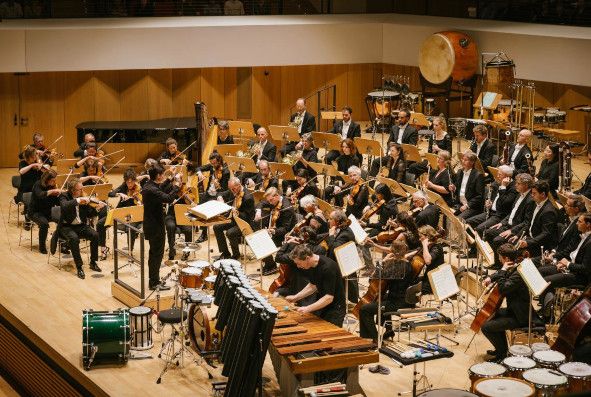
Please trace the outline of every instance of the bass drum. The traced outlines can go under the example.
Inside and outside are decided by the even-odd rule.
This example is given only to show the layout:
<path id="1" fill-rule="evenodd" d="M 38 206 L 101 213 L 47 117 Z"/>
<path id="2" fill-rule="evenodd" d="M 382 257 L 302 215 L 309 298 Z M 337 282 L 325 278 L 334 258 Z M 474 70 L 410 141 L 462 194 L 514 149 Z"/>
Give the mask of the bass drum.
<path id="1" fill-rule="evenodd" d="M 478 64 L 478 50 L 476 44 L 472 38 L 465 33 L 452 31 L 437 32 L 424 41 L 419 52 L 419 65 L 420 71 L 427 81 L 433 84 L 440 84 L 446 81 L 451 77 L 454 82 L 469 80 L 477 72 Z"/>
<path id="2" fill-rule="evenodd" d="M 100 311 L 84 310 L 82 320 L 82 338 L 83 362 L 85 369 L 89 369 L 92 364 L 96 361 L 106 361 L 111 362 L 126 363 L 129 359 L 131 339 L 130 320 L 129 311 L 125 309 L 114 311 Z"/>
<path id="3" fill-rule="evenodd" d="M 199 352 L 206 352 L 219 350 L 223 335 L 222 333 L 215 329 L 216 321 L 203 308 L 196 304 L 191 304 L 189 311 L 189 336 L 194 349 Z"/>

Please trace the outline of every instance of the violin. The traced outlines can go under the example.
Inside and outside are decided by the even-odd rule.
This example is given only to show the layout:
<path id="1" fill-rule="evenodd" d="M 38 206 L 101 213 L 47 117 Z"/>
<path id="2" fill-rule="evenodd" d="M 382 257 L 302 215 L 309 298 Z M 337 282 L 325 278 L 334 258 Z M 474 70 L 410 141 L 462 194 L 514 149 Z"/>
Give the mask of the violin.
<path id="1" fill-rule="evenodd" d="M 134 201 L 134 205 L 142 205 L 142 201 L 141 188 L 138 182 L 136 182 L 132 188 L 128 190 L 128 196 L 132 198 Z"/>
<path id="2" fill-rule="evenodd" d="M 279 217 L 281 210 L 282 204 L 283 204 L 281 199 L 276 206 L 272 209 L 270 214 L 269 229 L 274 228 Z"/>
<path id="3" fill-rule="evenodd" d="M 400 226 L 392 230 L 389 230 L 378 233 L 378 235 L 371 238 L 373 240 L 379 243 L 388 243 L 393 241 L 396 240 L 399 235 L 406 230 L 404 227 Z"/>
<path id="4" fill-rule="evenodd" d="M 350 205 L 354 205 L 354 198 L 358 195 L 360 190 L 363 183 L 363 180 L 360 178 L 355 185 L 353 185 L 349 194 L 347 197 L 347 204 Z"/>
<path id="5" fill-rule="evenodd" d="M 383 199 L 381 200 L 380 200 L 376 203 L 372 204 L 372 205 L 369 209 L 369 210 L 364 213 L 361 218 L 361 221 L 368 222 L 371 217 L 385 204 L 385 200 Z"/>

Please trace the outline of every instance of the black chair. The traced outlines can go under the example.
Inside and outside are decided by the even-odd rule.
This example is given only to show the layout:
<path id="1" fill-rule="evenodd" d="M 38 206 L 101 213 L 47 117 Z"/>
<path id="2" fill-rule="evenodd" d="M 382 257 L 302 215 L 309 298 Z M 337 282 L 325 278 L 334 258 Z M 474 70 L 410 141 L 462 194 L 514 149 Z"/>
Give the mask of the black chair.
<path id="1" fill-rule="evenodd" d="M 23 206 L 23 202 L 15 202 L 14 198 L 11 198 L 9 204 L 8 224 L 9 222 L 10 224 L 10 220 L 13 207 L 17 208 L 17 226 L 20 226 L 20 222 L 21 206 Z M 18 191 L 19 188 L 21 183 L 21 178 L 20 174 L 18 175 L 12 176 L 11 180 L 13 188 L 14 188 Z"/>
<path id="2" fill-rule="evenodd" d="M 61 259 L 62 261 L 62 256 L 63 248 L 68 248 L 67 240 L 62 237 L 59 233 L 58 228 L 53 231 L 51 239 L 53 239 L 56 234 L 57 242 L 57 248 L 55 251 L 58 255 L 58 270 L 61 270 L 62 266 Z M 61 206 L 54 206 L 51 210 L 51 221 L 59 225 L 60 220 L 61 216 Z M 51 247 L 48 251 L 47 263 L 49 264 L 50 258 L 53 255 Z M 87 260 L 89 260 L 89 253 L 87 249 Z M 65 257 L 64 255 L 64 259 L 70 259 L 72 256 Z M 88 243 L 87 245 L 83 248 L 88 248 Z"/>
<path id="3" fill-rule="evenodd" d="M 25 208 L 29 208 L 32 200 L 32 192 L 26 192 L 28 193 L 23 193 L 22 198 L 22 204 Z M 30 224 L 29 230 L 30 234 L 30 249 L 32 252 L 32 245 L 33 231 L 35 224 L 35 223 L 31 221 Z M 20 228 L 19 239 L 19 246 L 21 246 L 22 239 L 23 237 L 23 233 L 24 227 Z"/>

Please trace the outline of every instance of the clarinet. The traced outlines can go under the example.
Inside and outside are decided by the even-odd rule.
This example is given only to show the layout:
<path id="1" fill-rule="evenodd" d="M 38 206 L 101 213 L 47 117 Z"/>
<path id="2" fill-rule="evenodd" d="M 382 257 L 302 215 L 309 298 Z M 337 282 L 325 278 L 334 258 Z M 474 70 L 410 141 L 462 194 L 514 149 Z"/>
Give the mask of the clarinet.
<path id="1" fill-rule="evenodd" d="M 429 135 L 428 142 L 428 153 L 432 153 L 433 152 L 433 148 L 434 134 L 435 134 L 433 131 L 433 134 Z"/>
<path id="2" fill-rule="evenodd" d="M 492 207 L 492 203 L 491 202 L 491 207 L 486 206 L 486 202 L 490 201 L 492 197 L 492 184 L 489 184 L 488 187 L 487 196 L 485 202 L 485 220 L 488 220 L 490 215 L 490 211 Z"/>

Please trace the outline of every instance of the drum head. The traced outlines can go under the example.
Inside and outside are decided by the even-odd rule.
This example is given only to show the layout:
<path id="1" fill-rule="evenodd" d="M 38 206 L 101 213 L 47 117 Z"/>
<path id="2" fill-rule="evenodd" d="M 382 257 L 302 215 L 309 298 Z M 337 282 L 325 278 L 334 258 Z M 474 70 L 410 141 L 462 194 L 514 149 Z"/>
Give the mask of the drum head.
<path id="1" fill-rule="evenodd" d="M 533 387 L 525 382 L 518 379 L 498 377 L 500 378 L 485 378 L 476 382 L 474 389 L 478 395 L 488 397 L 488 396 L 493 397 L 528 397 L 533 395 L 534 391 Z"/>
<path id="2" fill-rule="evenodd" d="M 440 389 L 430 390 L 425 392 L 418 395 L 418 397 L 477 397 L 475 394 L 462 390 L 445 388 L 447 389 Z"/>
<path id="3" fill-rule="evenodd" d="M 184 275 L 190 276 L 201 275 L 203 270 L 195 267 L 188 267 L 183 269 L 182 268 L 181 273 Z"/>
<path id="4" fill-rule="evenodd" d="M 566 376 L 560 374 L 553 370 L 545 368 L 535 368 L 523 372 L 523 379 L 536 385 L 555 386 L 566 384 L 567 380 Z"/>
<path id="5" fill-rule="evenodd" d="M 204 279 L 206 283 L 207 282 L 210 283 L 214 283 L 216 281 L 216 277 L 218 276 L 209 276 Z"/>
<path id="6" fill-rule="evenodd" d="M 540 342 L 536 342 L 531 345 L 531 347 L 533 352 L 548 350 L 550 350 L 550 346 L 548 344 Z M 535 116 L 535 113 L 534 114 Z"/>
<path id="7" fill-rule="evenodd" d="M 502 365 L 496 363 L 485 362 L 481 363 L 478 363 L 471 366 L 470 369 L 471 372 L 477 375 L 486 376 L 499 376 L 503 374 L 506 370 Z"/>
<path id="8" fill-rule="evenodd" d="M 376 90 L 378 91 L 373 91 L 367 94 L 369 96 L 375 99 L 383 98 L 387 99 L 391 99 L 399 96 L 399 92 L 388 90 Z"/>
<path id="9" fill-rule="evenodd" d="M 138 306 L 129 309 L 130 314 L 135 315 L 141 316 L 142 315 L 146 315 L 152 312 L 152 309 L 149 307 L 142 306 Z"/>
<path id="10" fill-rule="evenodd" d="M 591 366 L 588 364 L 580 362 L 568 362 L 570 363 L 565 363 L 559 366 L 559 370 L 564 374 L 568 376 L 584 378 L 591 377 Z"/>
<path id="11" fill-rule="evenodd" d="M 534 361 L 535 360 L 539 362 L 540 361 L 545 362 L 556 363 L 565 361 L 565 355 L 560 352 L 553 350 L 544 350 L 542 351 L 538 351 L 533 354 Z"/>
<path id="12" fill-rule="evenodd" d="M 523 356 L 528 357 L 532 355 L 532 350 L 529 346 L 525 345 L 513 345 L 509 347 L 509 354 L 513 356 Z"/>
<path id="13" fill-rule="evenodd" d="M 455 64 L 455 54 L 453 46 L 446 36 L 438 33 L 430 36 L 423 42 L 419 54 L 419 65 L 420 71 L 426 80 L 434 84 L 440 84 L 447 80 L 451 75 Z"/>
<path id="14" fill-rule="evenodd" d="M 503 364 L 509 368 L 518 369 L 530 369 L 535 367 L 536 365 L 535 361 L 530 358 L 526 357 L 518 356 L 510 356 L 512 357 L 507 357 L 503 360 Z"/>
<path id="15" fill-rule="evenodd" d="M 189 267 L 192 267 L 202 269 L 210 266 L 209 262 L 202 260 L 194 260 L 196 261 L 191 261 L 187 263 L 188 268 Z"/>

